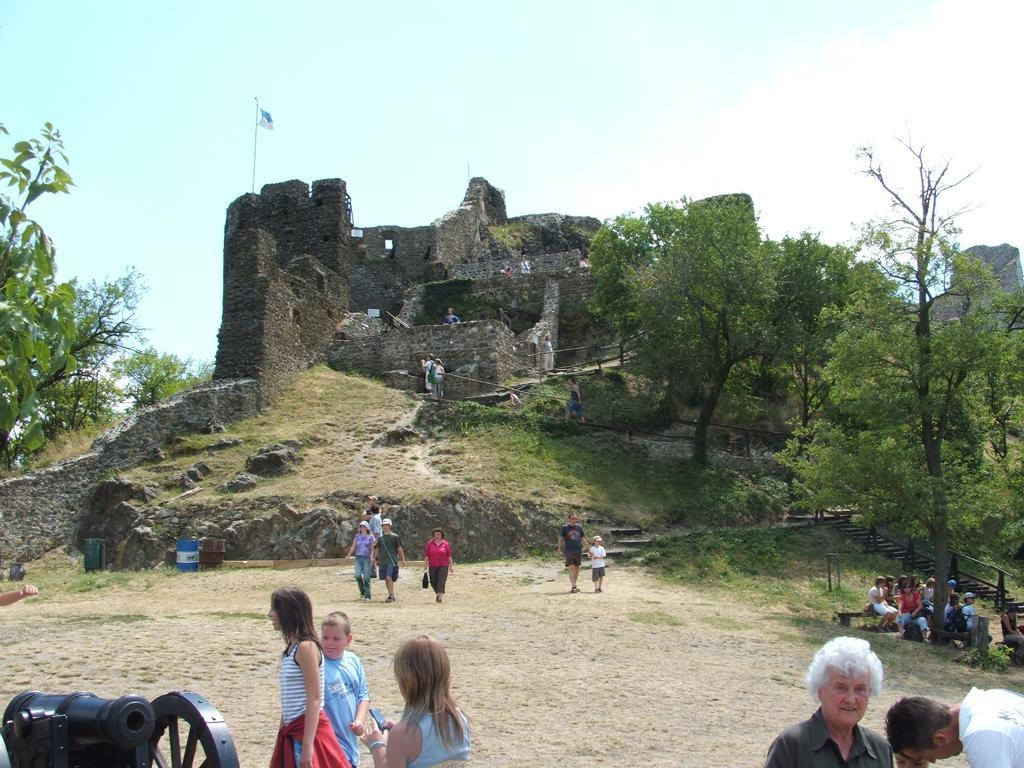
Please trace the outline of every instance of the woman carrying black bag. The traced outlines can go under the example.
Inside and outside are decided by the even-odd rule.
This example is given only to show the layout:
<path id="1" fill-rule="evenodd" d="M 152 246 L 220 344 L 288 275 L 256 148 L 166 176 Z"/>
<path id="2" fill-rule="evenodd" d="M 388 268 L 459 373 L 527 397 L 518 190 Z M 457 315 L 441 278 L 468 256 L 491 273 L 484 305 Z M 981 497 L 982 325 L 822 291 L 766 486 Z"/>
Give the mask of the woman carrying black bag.
<path id="1" fill-rule="evenodd" d="M 424 558 L 429 573 L 425 575 L 436 594 L 435 601 L 439 603 L 443 602 L 448 574 L 453 571 L 453 559 L 451 546 L 444 538 L 441 528 L 435 528 L 432 533 L 432 537 L 426 544 L 424 550 Z"/>

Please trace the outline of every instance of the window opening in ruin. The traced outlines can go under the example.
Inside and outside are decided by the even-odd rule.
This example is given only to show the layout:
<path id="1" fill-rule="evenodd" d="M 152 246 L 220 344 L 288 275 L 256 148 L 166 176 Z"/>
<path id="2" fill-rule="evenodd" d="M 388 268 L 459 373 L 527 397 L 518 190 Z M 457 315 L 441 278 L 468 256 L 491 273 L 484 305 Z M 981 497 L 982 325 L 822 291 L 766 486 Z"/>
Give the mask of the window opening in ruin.
<path id="1" fill-rule="evenodd" d="M 384 244 L 385 250 L 390 251 L 394 250 L 394 241 L 391 239 L 385 239 Z"/>
<path id="2" fill-rule="evenodd" d="M 318 272 L 316 275 L 316 282 L 317 288 L 320 292 L 324 292 L 326 288 L 326 283 L 324 274 Z"/>
<path id="3" fill-rule="evenodd" d="M 290 319 L 297 324 L 301 324 L 301 314 L 299 309 L 290 306 L 289 311 Z"/>

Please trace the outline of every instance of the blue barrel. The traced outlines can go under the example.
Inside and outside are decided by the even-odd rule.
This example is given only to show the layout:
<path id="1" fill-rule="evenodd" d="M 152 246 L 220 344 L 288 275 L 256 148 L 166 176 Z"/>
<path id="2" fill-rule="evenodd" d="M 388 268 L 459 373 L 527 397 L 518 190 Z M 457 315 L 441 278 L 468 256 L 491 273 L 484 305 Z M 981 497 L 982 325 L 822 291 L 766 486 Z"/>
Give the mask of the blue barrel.
<path id="1" fill-rule="evenodd" d="M 179 571 L 198 571 L 199 567 L 199 547 L 200 543 L 198 539 L 178 539 L 176 550 L 177 560 L 176 564 Z"/>

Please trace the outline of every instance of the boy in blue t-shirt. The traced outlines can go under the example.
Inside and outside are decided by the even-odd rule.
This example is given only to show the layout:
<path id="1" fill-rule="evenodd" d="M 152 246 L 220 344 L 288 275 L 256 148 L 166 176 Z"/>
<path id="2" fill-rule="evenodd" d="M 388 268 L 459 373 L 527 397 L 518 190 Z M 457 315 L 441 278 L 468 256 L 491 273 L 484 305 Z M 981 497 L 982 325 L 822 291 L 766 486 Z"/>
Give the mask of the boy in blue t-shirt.
<path id="1" fill-rule="evenodd" d="M 321 639 L 325 659 L 324 664 L 325 686 L 323 708 L 329 719 L 336 736 L 351 765 L 355 768 L 359 765 L 359 738 L 362 734 L 369 707 L 369 697 L 364 669 L 359 657 L 346 650 L 352 639 L 351 622 L 344 612 L 332 612 L 324 618 L 321 628 Z"/>

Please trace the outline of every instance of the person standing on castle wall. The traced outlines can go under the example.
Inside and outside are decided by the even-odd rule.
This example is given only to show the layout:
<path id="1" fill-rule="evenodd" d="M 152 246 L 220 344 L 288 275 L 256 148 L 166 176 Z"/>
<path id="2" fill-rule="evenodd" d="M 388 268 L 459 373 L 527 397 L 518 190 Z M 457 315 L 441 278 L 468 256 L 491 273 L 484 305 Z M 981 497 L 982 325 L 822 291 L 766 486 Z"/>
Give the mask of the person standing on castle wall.
<path id="1" fill-rule="evenodd" d="M 520 267 L 520 271 L 522 275 L 527 275 L 531 274 L 532 264 L 524 252 L 522 261 Z"/>
<path id="2" fill-rule="evenodd" d="M 542 363 L 542 370 L 546 372 L 550 370 L 554 367 L 554 352 L 552 342 L 549 334 L 544 334 L 541 341 Z"/>
<path id="3" fill-rule="evenodd" d="M 427 359 L 421 359 L 421 365 L 424 375 L 425 392 L 429 394 L 432 392 L 433 386 L 433 369 L 435 362 L 435 356 L 431 353 Z"/>
<path id="4" fill-rule="evenodd" d="M 434 376 L 433 387 L 433 399 L 440 401 L 443 399 L 443 379 L 445 372 L 442 362 L 439 358 L 435 360 L 435 364 L 433 372 Z"/>
<path id="5" fill-rule="evenodd" d="M 450 325 L 457 324 L 461 322 L 461 318 L 455 314 L 453 307 L 448 307 L 445 315 L 443 319 L 443 324 Z"/>

